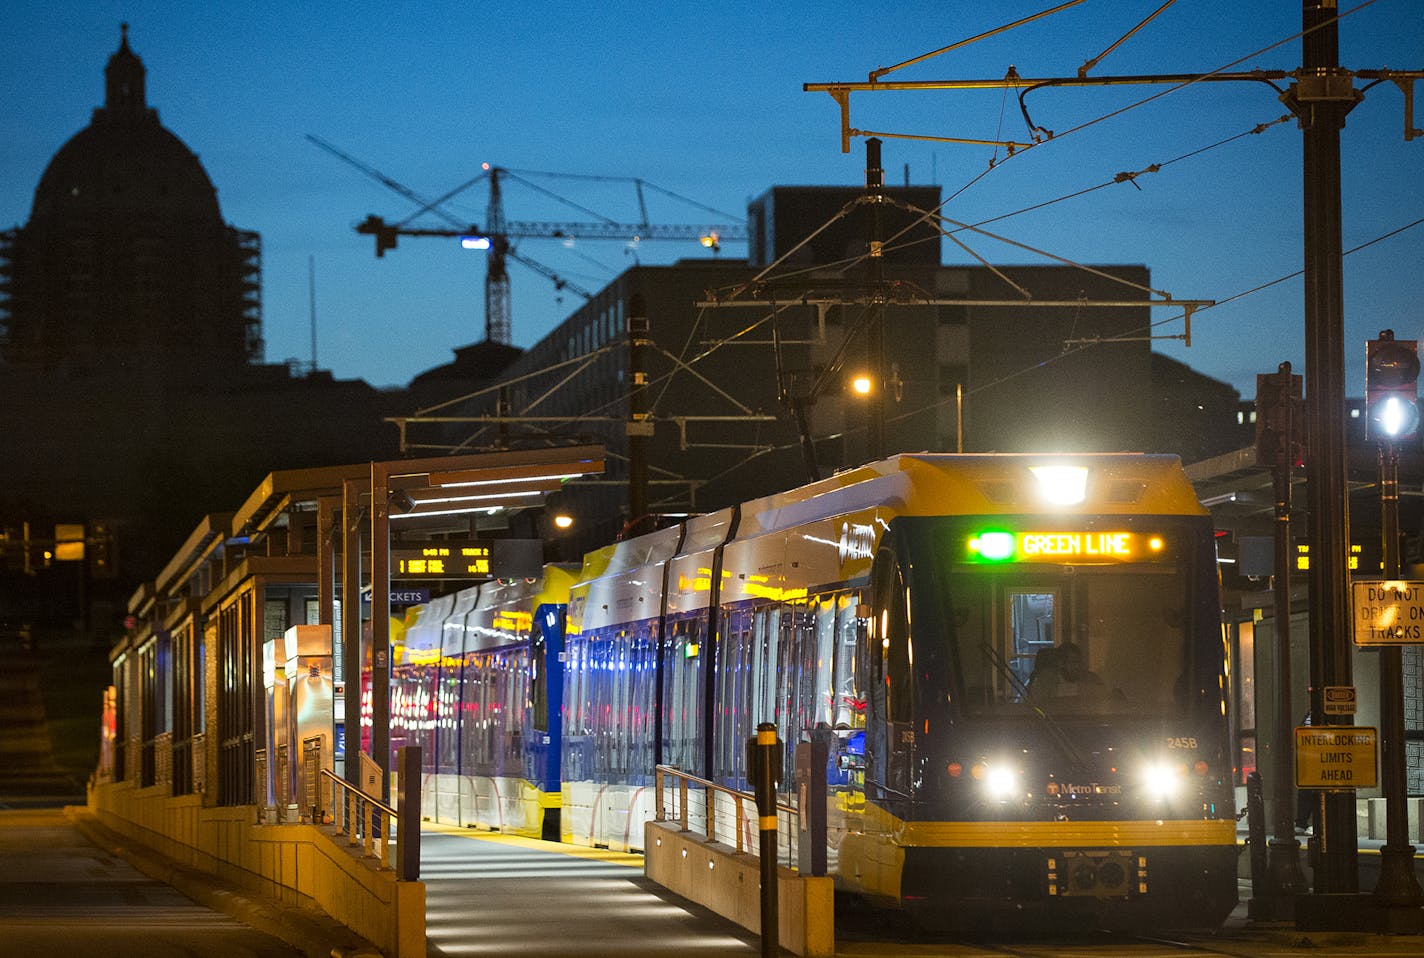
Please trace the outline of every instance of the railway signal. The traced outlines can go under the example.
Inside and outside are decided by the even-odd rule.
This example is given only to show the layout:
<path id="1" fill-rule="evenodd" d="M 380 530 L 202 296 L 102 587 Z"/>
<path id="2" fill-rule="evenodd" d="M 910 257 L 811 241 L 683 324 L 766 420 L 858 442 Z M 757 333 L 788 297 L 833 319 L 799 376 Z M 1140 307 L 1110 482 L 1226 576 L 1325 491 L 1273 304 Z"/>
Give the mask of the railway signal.
<path id="1" fill-rule="evenodd" d="M 1259 464 L 1273 468 L 1302 466 L 1304 458 L 1304 449 L 1301 437 L 1304 416 L 1302 394 L 1302 377 L 1291 373 L 1289 362 L 1281 364 L 1276 373 L 1257 375 L 1255 443 Z"/>
<path id="2" fill-rule="evenodd" d="M 1367 428 L 1369 437 L 1381 442 L 1396 443 L 1412 439 L 1418 434 L 1420 423 L 1417 390 L 1417 381 L 1420 370 L 1416 340 L 1395 340 L 1393 330 L 1382 330 L 1378 339 L 1367 342 L 1366 392 Z"/>

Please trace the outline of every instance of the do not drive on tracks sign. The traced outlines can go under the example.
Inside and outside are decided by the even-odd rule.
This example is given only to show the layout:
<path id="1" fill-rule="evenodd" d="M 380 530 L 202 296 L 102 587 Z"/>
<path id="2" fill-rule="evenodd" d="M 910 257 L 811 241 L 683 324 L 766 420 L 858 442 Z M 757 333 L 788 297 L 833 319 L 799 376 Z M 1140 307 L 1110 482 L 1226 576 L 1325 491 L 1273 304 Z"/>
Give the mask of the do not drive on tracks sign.
<path id="1" fill-rule="evenodd" d="M 1296 787 L 1334 790 L 1374 787 L 1378 784 L 1377 749 L 1378 734 L 1376 728 L 1314 725 L 1295 727 Z"/>
<path id="2" fill-rule="evenodd" d="M 1354 643 L 1359 646 L 1411 644 L 1424 644 L 1424 580 L 1357 580 L 1352 583 L 1354 611 Z"/>

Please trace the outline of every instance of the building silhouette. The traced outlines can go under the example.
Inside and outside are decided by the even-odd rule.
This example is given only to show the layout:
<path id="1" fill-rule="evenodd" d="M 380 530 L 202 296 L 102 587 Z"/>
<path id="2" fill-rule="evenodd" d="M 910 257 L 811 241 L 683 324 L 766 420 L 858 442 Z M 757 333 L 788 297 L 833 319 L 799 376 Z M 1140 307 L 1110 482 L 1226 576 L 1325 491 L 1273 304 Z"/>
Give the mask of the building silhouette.
<path id="1" fill-rule="evenodd" d="M 104 71 L 104 100 L 86 126 L 60 147 L 38 180 L 29 221 L 0 233 L 0 431 L 0 541 L 4 546 L 0 575 L 17 576 L 0 591 L 0 622 L 70 618 L 57 610 L 79 593 L 89 600 L 152 575 L 201 515 L 240 498 L 272 469 L 377 459 L 394 448 L 395 433 L 381 418 L 399 408 L 400 395 L 380 392 L 362 381 L 338 381 L 329 372 L 263 363 L 260 236 L 224 222 L 214 185 L 194 152 L 162 124 L 146 98 L 146 67 L 130 45 L 126 24 Z M 88 560 L 73 564 L 47 558 L 59 523 L 84 526 Z"/>
<path id="2" fill-rule="evenodd" d="M 40 177 L 28 223 L 4 234 L 3 254 L 9 279 L 3 356 L 8 367 L 43 372 L 47 377 L 81 381 L 112 370 L 174 380 L 207 381 L 262 361 L 260 236 L 223 223 L 216 191 L 196 155 L 160 122 L 157 111 L 146 104 L 144 64 L 129 46 L 126 26 L 119 46 L 105 68 L 105 103 L 94 111 L 91 123 L 61 147 Z"/>

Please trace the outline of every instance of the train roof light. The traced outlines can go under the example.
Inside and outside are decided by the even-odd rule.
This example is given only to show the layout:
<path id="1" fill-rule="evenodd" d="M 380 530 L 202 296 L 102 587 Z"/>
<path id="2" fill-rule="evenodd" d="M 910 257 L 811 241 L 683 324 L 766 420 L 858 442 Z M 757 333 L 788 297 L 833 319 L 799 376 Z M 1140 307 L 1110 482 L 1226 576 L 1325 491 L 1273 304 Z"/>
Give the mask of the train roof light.
<path id="1" fill-rule="evenodd" d="M 1030 471 L 1038 481 L 1040 494 L 1045 501 L 1053 505 L 1067 506 L 1080 504 L 1086 499 L 1086 481 L 1088 471 L 1086 467 L 1072 466 L 1038 466 L 1030 467 Z"/>

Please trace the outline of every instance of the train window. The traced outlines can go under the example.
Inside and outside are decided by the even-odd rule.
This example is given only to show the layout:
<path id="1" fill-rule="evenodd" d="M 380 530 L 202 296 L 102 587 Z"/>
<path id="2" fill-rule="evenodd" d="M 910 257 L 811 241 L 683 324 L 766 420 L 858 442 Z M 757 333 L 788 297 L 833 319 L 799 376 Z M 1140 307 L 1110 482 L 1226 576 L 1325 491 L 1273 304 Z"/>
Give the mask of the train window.
<path id="1" fill-rule="evenodd" d="M 777 649 L 778 631 L 776 609 L 763 608 L 755 611 L 753 623 L 750 678 L 752 686 L 747 719 L 751 728 L 762 722 L 775 722 L 777 718 L 777 698 L 776 693 L 778 653 Z"/>
<path id="2" fill-rule="evenodd" d="M 701 644 L 704 639 L 706 620 L 701 617 L 672 622 L 666 647 L 663 673 L 664 691 L 663 695 L 664 749 L 662 761 L 691 771 L 706 772 L 701 766 L 701 664 L 707 656 Z"/>
<path id="3" fill-rule="evenodd" d="M 1035 670 L 1035 665 L 1041 653 L 1055 647 L 1054 614 L 1058 596 L 1053 591 L 1010 591 L 1008 595 L 1008 665 L 1016 681 L 1006 692 L 1010 701 L 1018 701 L 1023 687 L 1027 686 Z"/>
<path id="4" fill-rule="evenodd" d="M 834 684 L 835 694 L 832 726 L 838 728 L 859 728 L 865 725 L 863 686 L 858 683 L 857 652 L 863 635 L 868 628 L 868 621 L 858 615 L 861 598 L 859 593 L 844 593 L 836 599 Z"/>
<path id="5" fill-rule="evenodd" d="M 1072 576 L 966 572 L 955 576 L 944 621 L 951 623 L 962 663 L 965 707 L 970 711 L 1025 710 L 1031 705 L 1048 709 L 1056 716 L 1075 713 L 1148 715 L 1163 713 L 1183 704 L 1187 655 L 1184 580 L 1166 570 L 1076 569 Z"/>
<path id="6" fill-rule="evenodd" d="M 836 600 L 832 597 L 820 597 L 814 601 L 807 625 L 814 631 L 803 639 L 803 649 L 809 660 L 802 675 L 810 676 L 809 687 L 817 692 L 814 702 L 810 704 L 809 725 L 828 727 L 833 723 L 833 706 L 835 691 L 832 684 L 835 649 L 835 620 Z"/>

